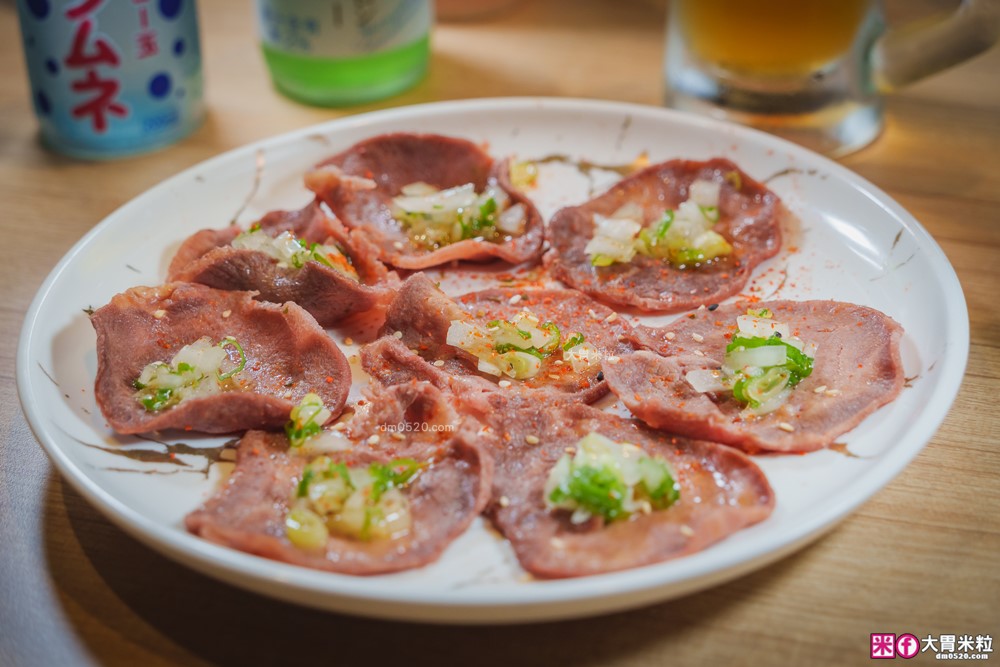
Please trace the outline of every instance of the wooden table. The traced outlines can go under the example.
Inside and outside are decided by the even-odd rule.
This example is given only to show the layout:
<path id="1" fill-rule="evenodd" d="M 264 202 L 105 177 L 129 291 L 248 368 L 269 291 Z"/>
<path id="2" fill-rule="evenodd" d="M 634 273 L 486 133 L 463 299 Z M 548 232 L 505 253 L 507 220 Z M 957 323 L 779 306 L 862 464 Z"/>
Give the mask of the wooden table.
<path id="1" fill-rule="evenodd" d="M 157 555 L 113 527 L 55 474 L 19 410 L 13 381 L 17 333 L 31 298 L 50 268 L 80 236 L 118 206 L 181 169 L 243 143 L 338 116 L 341 112 L 303 107 L 273 93 L 257 50 L 249 1 L 201 1 L 209 119 L 192 137 L 167 150 L 133 159 L 94 165 L 72 161 L 40 150 L 30 105 L 13 2 L 0 3 L 0 61 L 8 63 L 8 75 L 0 79 L 0 274 L 5 295 L 0 317 L 0 664 L 48 665 L 91 664 L 376 664 L 387 648 L 419 663 L 520 664 L 528 656 L 550 665 L 616 662 L 624 665 L 747 664 L 841 665 L 866 662 L 869 632 L 1000 634 L 1000 492 L 1000 342 L 1000 50 L 912 88 L 889 99 L 887 131 L 876 144 L 843 162 L 892 194 L 932 232 L 958 271 L 971 313 L 971 355 L 963 390 L 945 423 L 927 448 L 893 483 L 826 537 L 795 555 L 732 583 L 656 607 L 595 619 L 527 627 L 442 628 L 379 622 L 319 613 L 269 600 L 217 583 Z M 664 17 L 657 2 L 525 2 L 500 20 L 438 27 L 431 73 L 415 90 L 372 108 L 446 99 L 507 95 L 565 95 L 657 104 L 661 96 L 660 70 Z"/>

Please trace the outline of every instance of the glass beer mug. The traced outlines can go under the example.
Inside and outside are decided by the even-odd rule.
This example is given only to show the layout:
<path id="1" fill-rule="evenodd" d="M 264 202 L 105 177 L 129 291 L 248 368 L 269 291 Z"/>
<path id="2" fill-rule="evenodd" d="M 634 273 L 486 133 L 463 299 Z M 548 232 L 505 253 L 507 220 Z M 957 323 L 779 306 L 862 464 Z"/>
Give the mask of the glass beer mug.
<path id="1" fill-rule="evenodd" d="M 881 94 L 896 89 L 987 50 L 1000 37 L 1000 0 L 965 0 L 954 14 L 886 31 L 880 0 L 672 0 L 665 63 L 668 106 L 703 113 L 763 129 L 829 155 L 841 156 L 864 146 L 877 136 L 882 126 Z"/>

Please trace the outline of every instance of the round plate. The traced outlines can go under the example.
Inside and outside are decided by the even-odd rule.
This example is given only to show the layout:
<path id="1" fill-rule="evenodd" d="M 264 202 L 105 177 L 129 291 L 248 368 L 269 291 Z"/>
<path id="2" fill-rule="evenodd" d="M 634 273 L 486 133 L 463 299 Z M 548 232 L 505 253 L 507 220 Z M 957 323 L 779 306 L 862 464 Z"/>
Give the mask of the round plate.
<path id="1" fill-rule="evenodd" d="M 57 265 L 38 292 L 25 321 L 17 357 L 17 382 L 22 405 L 35 434 L 60 471 L 81 494 L 125 531 L 167 556 L 232 584 L 294 602 L 354 614 L 435 622 L 519 622 L 589 615 L 661 601 L 728 580 L 773 561 L 816 538 L 888 483 L 930 439 L 955 399 L 964 371 L 969 344 L 967 310 L 959 282 L 940 248 L 910 214 L 875 186 L 826 158 L 760 132 L 658 108 L 594 101 L 555 99 L 500 99 L 439 103 L 349 117 L 239 148 L 181 173 L 125 205 L 88 233 Z M 520 569 L 508 545 L 480 519 L 433 564 L 413 572 L 365 578 L 324 573 L 263 559 L 212 544 L 186 533 L 181 519 L 210 495 L 231 465 L 213 463 L 196 449 L 218 447 L 222 438 L 181 437 L 188 449 L 111 433 L 94 403 L 95 337 L 85 312 L 131 286 L 159 284 L 178 242 L 198 229 L 254 220 L 269 209 L 303 206 L 311 198 L 300 182 L 308 166 L 369 136 L 390 131 L 438 132 L 487 143 L 492 154 L 545 159 L 535 195 L 546 218 L 559 206 L 580 202 L 615 179 L 614 171 L 573 165 L 574 159 L 607 166 L 629 164 L 645 151 L 653 162 L 674 158 L 729 157 L 756 179 L 767 180 L 801 221 L 786 234 L 783 253 L 757 268 L 746 292 L 765 298 L 831 298 L 876 307 L 905 327 L 902 349 L 908 384 L 900 397 L 844 436 L 838 447 L 802 456 L 756 456 L 776 491 L 777 507 L 771 518 L 698 553 L 661 564 L 605 575 L 558 581 L 533 580 Z M 457 294 L 481 286 L 490 271 L 480 268 L 448 273 L 444 289 Z"/>

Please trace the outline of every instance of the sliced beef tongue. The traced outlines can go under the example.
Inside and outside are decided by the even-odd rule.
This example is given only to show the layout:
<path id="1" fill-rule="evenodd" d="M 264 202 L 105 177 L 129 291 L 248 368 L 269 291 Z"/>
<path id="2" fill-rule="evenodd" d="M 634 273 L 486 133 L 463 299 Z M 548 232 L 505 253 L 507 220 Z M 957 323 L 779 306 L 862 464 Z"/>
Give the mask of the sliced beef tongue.
<path id="1" fill-rule="evenodd" d="M 645 311 L 678 312 L 703 304 L 716 303 L 737 293 L 745 284 L 755 266 L 778 252 L 781 244 L 780 220 L 781 209 L 778 197 L 726 159 L 715 159 L 705 162 L 674 160 L 654 165 L 618 182 L 605 193 L 579 206 L 563 208 L 555 214 L 549 223 L 547 235 L 551 247 L 544 259 L 553 276 L 571 286 L 608 303 L 635 307 Z M 647 221 L 661 219 L 665 209 L 674 209 L 687 198 L 690 185 L 699 178 L 721 183 L 719 208 L 721 221 L 714 227 L 733 247 L 733 254 L 698 268 L 676 268 L 664 259 L 638 255 L 629 263 L 594 267 L 584 249 L 594 235 L 594 214 L 609 216 L 627 203 L 637 204 L 643 208 Z"/>
<path id="2" fill-rule="evenodd" d="M 311 242 L 322 243 L 339 235 L 335 220 L 324 214 L 321 205 L 314 200 L 301 209 L 273 211 L 264 215 L 257 223 L 271 237 L 287 231 L 296 237 Z M 184 241 L 174 256 L 168 269 L 168 281 L 174 281 L 181 272 L 189 271 L 189 265 L 202 257 L 210 251 L 230 244 L 244 229 L 238 225 L 233 224 L 221 229 L 207 229 L 199 231 Z M 380 271 L 372 266 L 373 278 L 380 278 L 385 275 L 384 265 Z"/>
<path id="3" fill-rule="evenodd" d="M 370 138 L 327 160 L 306 176 L 306 185 L 322 198 L 348 227 L 363 231 L 379 251 L 380 258 L 390 265 L 405 269 L 423 269 L 456 260 L 483 260 L 497 258 L 515 264 L 540 257 L 544 233 L 544 224 L 540 214 L 528 198 L 511 185 L 507 161 L 496 162 L 480 147 L 466 140 L 430 134 L 393 133 Z M 427 183 L 441 190 L 473 183 L 477 192 L 483 192 L 490 178 L 495 179 L 511 198 L 511 204 L 523 204 L 528 212 L 524 233 L 502 242 L 467 239 L 433 250 L 413 246 L 406 231 L 391 215 L 391 199 L 399 195 L 404 186 L 418 182 Z"/>
<path id="4" fill-rule="evenodd" d="M 388 462 L 399 457 L 412 457 L 427 465 L 403 491 L 409 505 L 413 525 L 405 536 L 389 539 L 359 540 L 331 533 L 325 548 L 313 552 L 296 547 L 286 538 L 285 517 L 309 456 L 291 448 L 285 435 L 255 431 L 247 432 L 238 446 L 236 468 L 220 491 L 202 507 L 186 517 L 187 529 L 205 539 L 253 554 L 301 566 L 354 575 L 373 575 L 420 567 L 436 560 L 450 543 L 463 533 L 489 500 L 493 462 L 474 441 L 474 429 L 445 430 L 443 426 L 456 424 L 442 394 L 429 385 L 413 383 L 374 394 L 371 413 L 354 418 L 367 422 L 363 425 L 353 425 L 351 437 L 358 436 L 375 426 L 410 424 L 395 438 L 380 438 L 378 443 L 371 446 L 365 438 L 357 439 L 350 448 L 326 455 L 349 466 Z M 440 430 L 424 428 L 423 424 L 442 426 Z"/>
<path id="5" fill-rule="evenodd" d="M 612 311 L 574 290 L 521 290 L 510 288 L 490 289 L 453 298 L 446 295 L 421 273 L 406 280 L 387 311 L 383 332 L 385 336 L 398 338 L 403 345 L 435 368 L 430 374 L 444 373 L 468 379 L 467 385 L 485 390 L 497 389 L 499 381 L 506 380 L 518 388 L 553 390 L 590 403 L 608 393 L 599 365 L 577 373 L 570 364 L 563 361 L 560 351 L 543 360 L 541 370 L 535 377 L 523 380 L 492 376 L 477 370 L 477 360 L 470 354 L 446 343 L 448 330 L 453 320 L 469 321 L 484 326 L 492 320 L 511 320 L 524 309 L 530 310 L 542 322 L 551 321 L 558 326 L 565 340 L 573 333 L 580 333 L 606 357 L 629 353 L 646 346 L 649 336 L 636 331 Z M 414 359 L 407 359 L 402 368 L 383 363 L 367 365 L 365 370 L 384 383 L 393 384 L 393 377 L 413 372 Z M 363 359 L 376 360 L 378 354 L 363 355 Z"/>
<path id="6" fill-rule="evenodd" d="M 581 404 L 546 405 L 518 397 L 511 399 L 495 394 L 478 399 L 467 407 L 490 425 L 483 439 L 495 461 L 493 497 L 487 513 L 511 543 L 523 568 L 540 577 L 574 577 L 603 573 L 656 563 L 698 551 L 741 529 L 766 519 L 774 508 L 774 494 L 760 468 L 739 451 L 712 443 L 670 436 L 647 429 L 637 421 L 621 418 Z M 550 470 L 566 451 L 591 432 L 638 446 L 648 454 L 669 461 L 680 489 L 679 500 L 669 507 L 606 524 L 599 518 L 573 525 L 568 511 L 547 509 L 543 493 Z"/>
<path id="7" fill-rule="evenodd" d="M 96 311 L 91 319 L 97 333 L 98 363 L 95 398 L 110 426 L 117 432 L 129 434 L 174 428 L 210 433 L 225 433 L 253 428 L 279 428 L 288 420 L 290 411 L 309 391 L 318 394 L 334 415 L 341 413 L 350 387 L 351 371 L 343 353 L 309 314 L 292 302 L 281 305 L 254 301 L 252 292 L 225 291 L 194 284 L 173 283 L 158 287 L 136 287 L 114 297 L 109 304 Z M 231 379 L 239 388 L 204 397 L 193 396 L 160 411 L 148 411 L 137 399 L 134 383 L 148 363 L 170 361 L 181 348 L 205 337 L 217 342 L 231 335 L 241 346 L 247 359 L 244 369 Z"/>
<path id="8" fill-rule="evenodd" d="M 362 234 L 347 230 L 340 222 L 324 213 L 319 202 L 314 201 L 300 210 L 271 212 L 260 220 L 261 233 L 276 236 L 286 231 L 311 243 L 332 243 L 338 245 L 350 259 L 359 279 L 354 279 L 316 261 L 307 261 L 301 268 L 281 267 L 275 259 L 260 251 L 230 246 L 242 229 L 234 226 L 218 230 L 201 230 L 187 239 L 172 260 L 167 280 L 205 284 L 218 289 L 256 291 L 259 300 L 281 303 L 293 301 L 313 315 L 322 326 L 332 326 L 347 316 L 385 306 L 391 300 L 396 279 L 377 258 L 377 252 Z"/>
<path id="9" fill-rule="evenodd" d="M 724 305 L 713 311 L 699 310 L 662 329 L 646 329 L 643 333 L 660 339 L 662 356 L 644 351 L 622 357 L 619 363 L 604 369 L 612 390 L 635 416 L 654 427 L 676 433 L 738 446 L 748 451 L 807 452 L 827 446 L 880 407 L 896 399 L 905 381 L 899 348 L 902 328 L 888 316 L 871 308 L 834 301 L 775 301 L 752 304 L 752 309 L 770 308 L 775 321 L 788 323 L 795 337 L 818 346 L 811 374 L 799 383 L 781 409 L 763 416 L 743 418 L 743 406 L 728 392 L 698 393 L 684 377 L 690 370 L 716 369 L 722 366 L 726 346 L 736 329 L 736 317 L 745 313 L 750 304 L 743 302 Z"/>

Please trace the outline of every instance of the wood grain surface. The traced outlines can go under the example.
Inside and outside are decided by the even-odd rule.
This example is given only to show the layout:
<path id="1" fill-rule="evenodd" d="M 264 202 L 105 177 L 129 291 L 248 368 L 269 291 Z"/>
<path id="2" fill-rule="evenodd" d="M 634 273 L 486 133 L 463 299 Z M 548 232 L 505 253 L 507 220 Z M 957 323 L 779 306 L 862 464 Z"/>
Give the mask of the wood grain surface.
<path id="1" fill-rule="evenodd" d="M 342 111 L 307 108 L 273 92 L 257 47 L 249 0 L 202 0 L 200 6 L 209 117 L 191 138 L 155 154 L 108 163 L 82 163 L 42 150 L 30 105 L 14 2 L 0 0 L 0 161 L 0 279 L 5 297 L 0 302 L 0 665 L 197 665 L 220 664 L 371 665 L 390 660 L 403 664 L 840 665 L 868 663 L 869 633 L 989 634 L 1000 639 L 1000 341 L 1000 49 L 889 98 L 885 133 L 874 145 L 842 161 L 895 197 L 927 227 L 944 249 L 961 279 L 971 314 L 971 355 L 962 391 L 943 426 L 920 456 L 893 482 L 827 536 L 789 558 L 729 584 L 658 606 L 589 620 L 516 627 L 451 628 L 380 622 L 320 613 L 265 599 L 207 579 L 148 550 L 115 528 L 60 479 L 38 446 L 21 413 L 14 384 L 15 348 L 25 310 L 48 271 L 77 239 L 117 207 L 181 169 L 247 142 L 350 113 L 419 102 L 486 96 L 529 95 L 574 96 L 659 104 L 664 21 L 662 2 L 526 0 L 498 19 L 436 27 L 430 76 L 413 90 L 383 103 Z M 891 3 L 894 18 L 903 18 L 954 2 Z M 935 662 L 925 653 L 916 662 Z"/>

